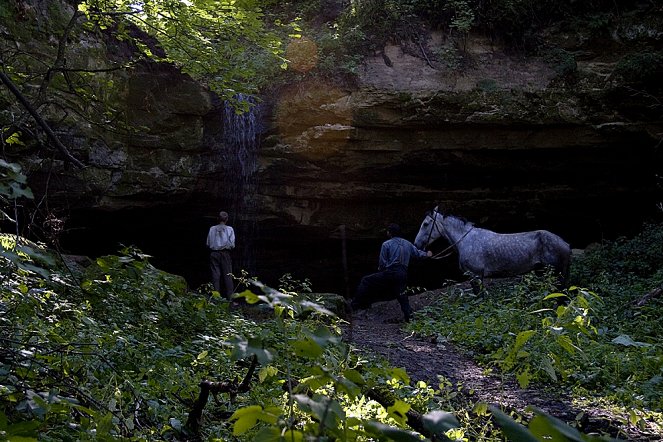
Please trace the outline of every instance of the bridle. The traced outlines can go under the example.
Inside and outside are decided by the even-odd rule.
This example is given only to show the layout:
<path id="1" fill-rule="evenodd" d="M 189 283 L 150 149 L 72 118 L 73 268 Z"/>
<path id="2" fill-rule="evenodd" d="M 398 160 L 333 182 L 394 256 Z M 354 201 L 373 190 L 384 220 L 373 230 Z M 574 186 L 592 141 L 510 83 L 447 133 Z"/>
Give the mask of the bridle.
<path id="1" fill-rule="evenodd" d="M 443 234 L 443 232 L 439 230 L 439 229 L 437 226 L 436 219 L 438 214 L 437 210 L 433 210 L 434 214 L 433 218 L 432 216 L 433 221 L 433 225 L 437 231 L 441 234 Z M 432 235 L 433 231 L 433 228 L 431 228 L 426 243 L 428 245 L 430 245 Z"/>
<path id="2" fill-rule="evenodd" d="M 458 240 L 441 251 L 431 256 L 432 259 L 442 259 L 447 257 L 451 255 L 453 250 L 470 232 L 474 228 L 473 224 Z M 442 225 L 442 230 L 437 224 L 436 219 L 439 212 L 437 210 L 433 210 L 434 214 L 433 218 L 433 226 L 430 231 L 426 242 L 429 246 L 433 231 L 433 227 L 441 236 L 443 236 L 448 239 L 449 237 L 448 233 L 443 223 Z"/>

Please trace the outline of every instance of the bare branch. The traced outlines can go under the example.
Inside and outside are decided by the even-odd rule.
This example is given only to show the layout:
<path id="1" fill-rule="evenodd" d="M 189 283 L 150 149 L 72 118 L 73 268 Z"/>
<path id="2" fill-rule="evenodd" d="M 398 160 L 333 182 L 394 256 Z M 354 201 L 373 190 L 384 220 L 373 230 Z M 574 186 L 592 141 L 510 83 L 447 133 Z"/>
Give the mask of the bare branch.
<path id="1" fill-rule="evenodd" d="M 213 382 L 205 380 L 200 383 L 200 392 L 198 397 L 193 406 L 193 408 L 188 417 L 186 424 L 187 429 L 197 436 L 199 435 L 202 418 L 202 413 L 207 402 L 210 394 L 227 393 L 233 398 L 239 393 L 245 392 L 249 391 L 252 377 L 258 363 L 256 355 L 252 357 L 251 365 L 243 381 L 238 385 L 236 381 Z"/>
<path id="2" fill-rule="evenodd" d="M 67 160 L 80 168 L 85 168 L 84 164 L 70 154 L 67 148 L 63 144 L 47 123 L 43 119 L 35 109 L 28 101 L 25 97 L 4 72 L 0 72 L 0 81 L 5 85 L 32 116 L 40 127 L 44 130 L 51 141 L 66 159 Z"/>
<path id="3" fill-rule="evenodd" d="M 81 13 L 77 10 L 76 10 L 64 30 L 58 42 L 58 46 L 56 58 L 51 68 L 48 69 L 43 79 L 38 92 L 39 102 L 41 100 L 53 77 L 53 73 L 65 66 L 65 54 L 66 46 L 69 35 Z"/>

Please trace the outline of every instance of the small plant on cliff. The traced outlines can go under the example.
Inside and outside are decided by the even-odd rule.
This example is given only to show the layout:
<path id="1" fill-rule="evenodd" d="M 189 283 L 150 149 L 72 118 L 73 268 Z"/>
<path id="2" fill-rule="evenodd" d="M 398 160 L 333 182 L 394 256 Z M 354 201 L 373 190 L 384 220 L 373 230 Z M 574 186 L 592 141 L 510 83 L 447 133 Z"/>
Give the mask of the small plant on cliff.
<path id="1" fill-rule="evenodd" d="M 466 50 L 467 37 L 472 27 L 475 20 L 475 13 L 474 9 L 467 0 L 452 0 L 445 5 L 445 9 L 449 10 L 452 14 L 451 21 L 449 27 L 459 32 L 463 42 L 463 50 Z"/>
<path id="2" fill-rule="evenodd" d="M 627 55 L 619 61 L 615 67 L 613 75 L 617 77 L 621 83 L 636 87 L 640 87 L 648 91 L 656 91 L 661 89 L 660 79 L 663 78 L 663 52 L 640 52 L 633 54 Z"/>
<path id="3" fill-rule="evenodd" d="M 551 65 L 559 77 L 564 78 L 568 78 L 577 72 L 577 63 L 573 54 L 562 49 L 556 48 L 542 50 L 542 56 L 544 60 Z"/>

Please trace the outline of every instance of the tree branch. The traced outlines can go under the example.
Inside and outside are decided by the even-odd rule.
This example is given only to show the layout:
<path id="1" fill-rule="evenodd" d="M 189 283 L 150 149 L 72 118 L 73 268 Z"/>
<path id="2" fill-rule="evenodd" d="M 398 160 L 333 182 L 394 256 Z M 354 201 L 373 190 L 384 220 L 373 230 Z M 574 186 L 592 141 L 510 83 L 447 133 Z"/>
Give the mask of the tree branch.
<path id="1" fill-rule="evenodd" d="M 443 436 L 445 435 L 432 435 L 424 426 L 422 416 L 420 413 L 412 409 L 411 409 L 406 413 L 407 419 L 407 425 L 414 430 L 426 437 L 430 438 L 436 436 L 442 440 L 449 440 Z M 379 391 L 373 388 L 363 392 L 369 398 L 376 401 L 386 409 L 394 404 L 396 401 L 395 397 L 383 391 Z"/>
<path id="2" fill-rule="evenodd" d="M 254 354 L 251 364 L 243 381 L 238 385 L 236 381 L 212 382 L 204 379 L 200 384 L 200 392 L 187 419 L 185 427 L 195 436 L 199 436 L 200 426 L 202 422 L 202 414 L 208 400 L 210 392 L 215 395 L 219 393 L 229 393 L 232 399 L 238 394 L 249 391 L 252 378 L 258 363 L 256 356 Z"/>
<path id="3" fill-rule="evenodd" d="M 663 286 L 660 286 L 647 293 L 647 294 L 635 302 L 636 307 L 641 307 L 648 303 L 650 300 L 660 296 L 663 294 Z"/>
<path id="4" fill-rule="evenodd" d="M 80 13 L 77 8 L 64 30 L 58 42 L 57 55 L 52 67 L 48 69 L 43 79 L 38 92 L 39 102 L 41 100 L 53 77 L 53 73 L 62 69 L 65 65 L 65 56 L 66 44 L 72 29 L 81 13 Z"/>
<path id="5" fill-rule="evenodd" d="M 43 119 L 32 105 L 27 100 L 23 94 L 18 89 L 5 73 L 0 72 L 0 80 L 14 95 L 32 116 L 40 127 L 44 130 L 51 141 L 66 159 L 67 160 L 79 168 L 85 168 L 84 164 L 70 154 L 68 150 L 59 139 L 47 123 Z"/>

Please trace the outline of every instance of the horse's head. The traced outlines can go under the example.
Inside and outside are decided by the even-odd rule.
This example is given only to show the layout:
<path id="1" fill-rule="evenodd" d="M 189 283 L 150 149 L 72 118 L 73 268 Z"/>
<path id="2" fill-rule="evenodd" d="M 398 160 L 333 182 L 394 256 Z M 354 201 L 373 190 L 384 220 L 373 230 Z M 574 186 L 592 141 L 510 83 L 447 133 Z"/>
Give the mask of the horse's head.
<path id="1" fill-rule="evenodd" d="M 436 226 L 436 222 L 442 219 L 443 215 L 438 212 L 438 207 L 436 206 L 433 210 L 428 212 L 425 217 L 415 238 L 414 244 L 418 249 L 423 249 L 428 246 L 434 241 L 440 237 L 442 233 L 440 229 Z"/>

